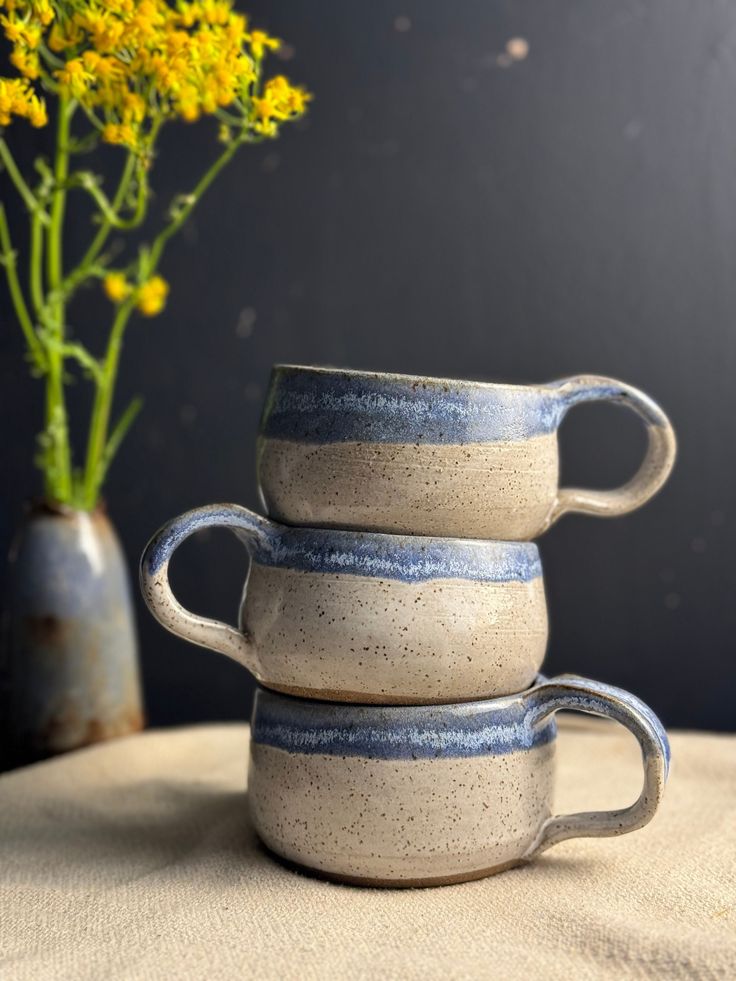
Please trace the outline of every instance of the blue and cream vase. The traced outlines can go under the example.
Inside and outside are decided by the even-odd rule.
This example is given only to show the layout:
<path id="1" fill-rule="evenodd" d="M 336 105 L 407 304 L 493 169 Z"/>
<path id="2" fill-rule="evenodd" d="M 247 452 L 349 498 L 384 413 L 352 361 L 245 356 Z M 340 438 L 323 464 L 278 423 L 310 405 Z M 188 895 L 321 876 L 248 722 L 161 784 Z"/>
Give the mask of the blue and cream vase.
<path id="1" fill-rule="evenodd" d="M 41 501 L 30 505 L 10 551 L 7 602 L 3 634 L 3 730 L 0 758 L 5 769 L 142 729 L 143 717 L 136 631 L 128 570 L 117 535 L 102 506 L 89 513 Z"/>

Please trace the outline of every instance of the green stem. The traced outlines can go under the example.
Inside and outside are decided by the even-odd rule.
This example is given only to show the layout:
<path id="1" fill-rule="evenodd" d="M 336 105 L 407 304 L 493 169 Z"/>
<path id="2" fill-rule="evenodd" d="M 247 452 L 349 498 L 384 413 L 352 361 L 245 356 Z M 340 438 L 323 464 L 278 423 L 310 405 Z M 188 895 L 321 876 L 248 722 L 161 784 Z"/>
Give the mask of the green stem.
<path id="1" fill-rule="evenodd" d="M 115 220 L 108 220 L 103 211 L 103 219 L 93 240 L 77 266 L 66 278 L 62 284 L 62 290 L 68 299 L 79 284 L 91 275 L 94 265 L 114 227 L 134 228 L 141 224 L 145 217 L 147 200 L 147 186 L 143 173 L 139 173 L 139 190 L 134 214 L 127 222 L 119 218 L 119 212 L 127 195 L 137 162 L 135 154 L 129 153 L 115 194 L 109 205 Z"/>
<path id="2" fill-rule="evenodd" d="M 38 202 L 22 176 L 16 164 L 9 147 L 4 139 L 0 136 L 0 157 L 11 179 L 28 210 L 33 213 L 39 213 L 43 216 L 41 220 L 49 221 L 47 217 L 41 210 Z"/>
<path id="3" fill-rule="evenodd" d="M 62 280 L 62 232 L 66 202 L 66 185 L 69 167 L 69 142 L 71 118 L 74 111 L 74 105 L 62 97 L 59 101 L 59 111 L 57 127 L 57 139 L 54 172 L 54 189 L 52 195 L 50 215 L 49 245 L 47 259 L 47 273 L 50 290 L 57 290 Z"/>
<path id="4" fill-rule="evenodd" d="M 103 220 L 92 242 L 81 260 L 78 269 L 86 268 L 94 262 L 102 249 L 112 229 L 112 223 L 107 220 Z M 134 153 L 128 153 L 120 180 L 112 202 L 112 208 L 117 214 L 126 196 L 134 172 L 135 158 Z"/>
<path id="5" fill-rule="evenodd" d="M 169 224 L 164 228 L 154 240 L 150 250 L 150 264 L 148 270 L 149 275 L 155 271 L 163 253 L 165 247 L 170 238 L 177 233 L 188 218 L 205 192 L 243 143 L 249 142 L 248 138 L 242 137 L 229 144 L 199 181 L 193 190 L 183 198 L 184 202 L 183 206 L 177 210 Z"/>
<path id="6" fill-rule="evenodd" d="M 69 293 L 87 277 L 90 268 L 98 257 L 114 227 L 131 229 L 140 226 L 146 217 L 148 198 L 148 185 L 146 169 L 141 159 L 134 153 L 129 151 L 117 189 L 111 203 L 104 198 L 109 208 L 102 208 L 103 220 L 92 242 L 75 270 L 64 283 L 64 289 Z M 120 219 L 119 213 L 128 193 L 131 181 L 137 168 L 138 172 L 138 190 L 135 211 L 129 220 Z M 151 141 L 155 140 L 161 125 L 160 119 L 154 125 L 151 132 Z"/>
<path id="7" fill-rule="evenodd" d="M 30 354 L 38 370 L 42 371 L 46 365 L 46 356 L 42 345 L 35 331 L 23 294 L 17 272 L 17 263 L 16 254 L 13 249 L 8 225 L 4 207 L 0 202 L 0 258 L 5 269 L 11 299 L 15 313 L 25 337 Z"/>
<path id="8" fill-rule="evenodd" d="M 39 317 L 44 306 L 43 286 L 42 282 L 43 248 L 43 231 L 40 216 L 40 212 L 37 210 L 32 213 L 31 218 L 29 273 L 30 295 L 36 317 Z"/>
<path id="9" fill-rule="evenodd" d="M 90 194 L 103 218 L 103 224 L 111 228 L 123 230 L 131 230 L 137 227 L 143 220 L 145 216 L 145 195 L 142 181 L 139 187 L 138 198 L 135 209 L 130 218 L 121 218 L 114 203 L 109 200 L 100 186 L 95 175 L 87 171 L 75 173 L 68 187 L 79 187 Z"/>
<path id="10" fill-rule="evenodd" d="M 134 307 L 134 297 L 127 300 L 119 307 L 112 326 L 105 356 L 96 389 L 92 410 L 80 504 L 87 509 L 92 509 L 96 504 L 103 476 L 102 463 L 104 458 L 112 404 L 124 331 Z"/>
<path id="11" fill-rule="evenodd" d="M 47 442 L 44 471 L 46 495 L 67 504 L 72 497 L 72 469 L 63 379 L 65 302 L 61 289 L 63 265 L 63 233 L 66 196 L 65 187 L 68 175 L 70 125 L 76 104 L 63 97 L 59 98 L 54 170 L 54 181 L 47 234 L 46 267 L 50 301 L 48 331 L 53 344 L 49 346 L 46 398 L 46 430 Z"/>
<path id="12" fill-rule="evenodd" d="M 143 403 L 141 397 L 135 397 L 120 417 L 107 441 L 103 456 L 100 462 L 99 483 L 103 482 L 110 464 L 127 432 L 142 409 Z"/>
<path id="13" fill-rule="evenodd" d="M 108 442 L 108 432 L 116 379 L 124 332 L 135 305 L 135 293 L 119 307 L 113 323 L 92 408 L 83 482 L 80 494 L 81 507 L 91 509 L 96 504 L 104 474 L 117 443 L 111 448 Z M 168 240 L 180 229 L 212 182 L 243 143 L 248 142 L 248 138 L 241 138 L 228 145 L 202 177 L 191 193 L 184 198 L 185 204 L 176 211 L 170 222 L 155 239 L 147 256 L 144 278 L 149 278 L 156 269 Z"/>
<path id="14" fill-rule="evenodd" d="M 70 358 L 75 360 L 81 367 L 85 371 L 89 374 L 92 379 L 99 383 L 102 376 L 102 371 L 99 363 L 90 352 L 80 344 L 66 341 L 58 346 L 54 340 L 49 340 L 48 343 L 49 348 L 59 352 L 65 358 Z"/>

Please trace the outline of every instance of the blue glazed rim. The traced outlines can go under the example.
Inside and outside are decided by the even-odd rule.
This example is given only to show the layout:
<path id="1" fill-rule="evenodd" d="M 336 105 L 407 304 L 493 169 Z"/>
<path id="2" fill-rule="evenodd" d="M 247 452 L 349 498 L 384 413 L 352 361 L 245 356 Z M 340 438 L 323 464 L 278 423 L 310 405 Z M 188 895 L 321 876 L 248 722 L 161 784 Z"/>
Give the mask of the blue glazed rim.
<path id="1" fill-rule="evenodd" d="M 255 564 L 304 572 L 337 575 L 351 575 L 413 583 L 442 579 L 460 579 L 475 582 L 529 582 L 543 575 L 537 546 L 531 542 L 511 542 L 414 536 L 344 530 L 299 528 L 281 525 L 237 505 L 221 504 L 200 508 L 179 517 L 158 532 L 146 553 L 145 560 L 148 574 L 156 574 L 183 540 L 198 530 L 215 527 L 227 527 L 242 540 Z"/>
<path id="2" fill-rule="evenodd" d="M 400 374 L 290 365 L 277 365 L 273 368 L 260 426 L 260 437 L 320 444 L 335 442 L 378 442 L 441 445 L 518 440 L 555 432 L 569 405 L 558 384 L 524 385 L 443 379 Z"/>
<path id="3" fill-rule="evenodd" d="M 475 582 L 529 582 L 543 575 L 537 546 L 527 542 L 491 542 L 457 539 L 424 538 L 411 536 L 396 536 L 377 533 L 287 528 L 273 535 L 259 540 L 253 553 L 253 560 L 258 564 L 320 574 L 350 575 L 412 583 L 426 582 L 441 579 L 458 579 Z"/>
<path id="4" fill-rule="evenodd" d="M 530 724 L 528 706 L 522 697 L 525 693 L 487 700 L 449 705 L 395 706 L 360 705 L 324 702 L 297 698 L 258 687 L 255 697 L 252 726 L 252 741 L 256 744 L 269 746 L 302 755 L 324 755 L 389 760 L 407 760 L 507 755 L 550 743 L 556 736 L 556 723 L 552 715 L 539 726 Z M 531 690 L 545 679 L 540 675 Z"/>

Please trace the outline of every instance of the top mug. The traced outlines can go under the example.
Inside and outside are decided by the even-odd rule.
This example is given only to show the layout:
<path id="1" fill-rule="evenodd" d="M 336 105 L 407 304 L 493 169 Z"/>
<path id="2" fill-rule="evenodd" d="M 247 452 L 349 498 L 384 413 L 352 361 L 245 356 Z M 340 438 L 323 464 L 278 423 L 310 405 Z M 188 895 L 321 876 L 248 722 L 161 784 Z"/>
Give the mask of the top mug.
<path id="1" fill-rule="evenodd" d="M 416 535 L 505 540 L 531 540 L 548 529 L 563 513 L 576 512 L 612 517 L 635 510 L 651 498 L 665 482 L 676 459 L 676 437 L 667 416 L 655 402 L 639 390 L 614 379 L 585 374 L 538 386 L 472 382 L 325 368 L 276 365 L 273 370 L 259 430 L 257 464 L 260 494 L 268 516 L 286 524 L 357 529 Z M 606 400 L 629 407 L 643 419 L 649 439 L 644 459 L 633 478 L 615 490 L 560 489 L 557 431 L 568 410 L 579 403 Z"/>

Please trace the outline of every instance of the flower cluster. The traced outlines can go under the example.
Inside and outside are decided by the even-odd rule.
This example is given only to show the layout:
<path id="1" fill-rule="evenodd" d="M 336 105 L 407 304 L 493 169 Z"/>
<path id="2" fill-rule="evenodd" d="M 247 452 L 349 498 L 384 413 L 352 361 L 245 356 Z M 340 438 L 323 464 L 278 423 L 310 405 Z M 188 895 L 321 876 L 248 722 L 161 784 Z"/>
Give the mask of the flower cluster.
<path id="1" fill-rule="evenodd" d="M 54 11 L 51 0 L 0 0 L 0 8 L 4 8 L 8 12 L 0 16 L 0 20 L 6 37 L 13 47 L 10 60 L 13 65 L 26 79 L 36 80 L 41 72 L 39 51 L 44 33 L 54 19 Z"/>
<path id="2" fill-rule="evenodd" d="M 137 399 L 114 419 L 114 395 L 124 335 L 135 312 L 153 318 L 165 308 L 170 286 L 158 272 L 169 241 L 181 230 L 217 176 L 243 146 L 277 136 L 281 125 L 304 114 L 310 95 L 281 76 L 264 77 L 265 56 L 279 48 L 279 40 L 252 28 L 230 0 L 0 0 L 0 32 L 16 76 L 0 78 L 0 168 L 25 204 L 30 235 L 28 261 L 19 263 L 5 209 L 0 201 L 0 267 L 34 372 L 45 382 L 45 427 L 39 437 L 39 462 L 48 499 L 87 509 L 95 507 L 112 458 L 140 408 Z M 214 118 L 222 145 L 185 193 L 177 193 L 156 231 L 123 252 L 119 234 L 150 227 L 151 180 L 161 127 L 176 119 L 192 123 L 203 117 Z M 99 281 L 114 310 L 102 352 L 77 340 L 68 310 L 91 281 Z M 18 164 L 4 130 L 17 118 L 41 128 L 49 122 L 43 95 L 54 102 L 55 134 L 49 137 L 53 160 L 41 155 L 26 174 Z M 83 467 L 75 466 L 65 387 L 75 376 L 69 365 L 94 386 Z M 92 205 L 94 228 L 78 260 L 71 262 L 63 244 L 70 221 L 80 222 L 76 204 L 82 196 Z M 121 146 L 122 165 L 111 187 L 87 166 L 88 154 L 104 143 Z"/>
<path id="3" fill-rule="evenodd" d="M 155 316 L 163 310 L 169 291 L 169 286 L 165 279 L 159 275 L 154 275 L 136 289 L 130 283 L 121 271 L 107 273 L 103 284 L 106 295 L 114 304 L 120 304 L 134 293 L 134 300 L 139 311 L 145 316 Z"/>
<path id="4" fill-rule="evenodd" d="M 168 283 L 159 275 L 154 275 L 138 288 L 136 300 L 139 311 L 145 316 L 155 316 L 163 309 L 169 290 Z"/>
<path id="5" fill-rule="evenodd" d="M 45 126 L 48 120 L 45 104 L 34 92 L 28 80 L 24 78 L 16 79 L 6 79 L 0 78 L 0 126 L 5 126 L 9 124 L 13 116 L 25 118 L 35 127 Z"/>
<path id="6" fill-rule="evenodd" d="M 303 114 L 310 95 L 280 76 L 261 83 L 261 64 L 266 52 L 278 49 L 280 42 L 261 31 L 250 30 L 245 16 L 234 10 L 232 0 L 180 0 L 174 5 L 162 0 L 31 0 L 0 0 L 0 23 L 12 48 L 11 61 L 23 78 L 3 81 L 0 125 L 7 125 L 13 115 L 27 117 L 34 126 L 45 124 L 45 107 L 29 84 L 39 78 L 46 89 L 79 102 L 104 142 L 122 145 L 146 157 L 163 123 L 175 117 L 192 123 L 204 115 L 218 116 L 228 136 L 253 134 L 275 137 L 279 124 Z"/>
<path id="7" fill-rule="evenodd" d="M 252 99 L 256 115 L 255 130 L 263 135 L 270 136 L 276 135 L 279 123 L 303 115 L 310 96 L 303 89 L 292 86 L 284 76 L 277 76 L 268 80 L 264 86 L 262 96 Z"/>

